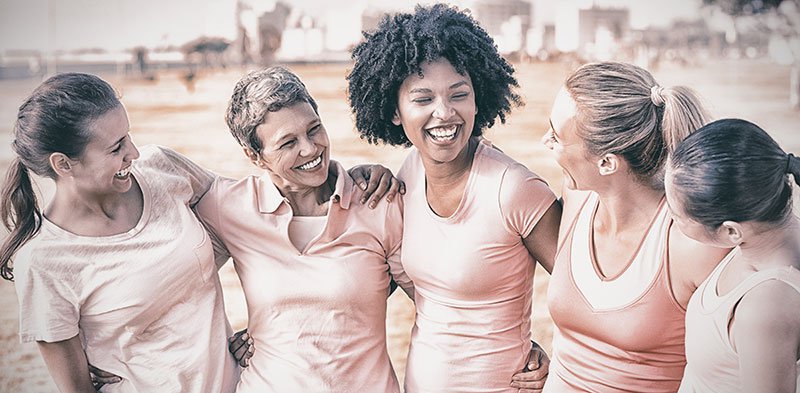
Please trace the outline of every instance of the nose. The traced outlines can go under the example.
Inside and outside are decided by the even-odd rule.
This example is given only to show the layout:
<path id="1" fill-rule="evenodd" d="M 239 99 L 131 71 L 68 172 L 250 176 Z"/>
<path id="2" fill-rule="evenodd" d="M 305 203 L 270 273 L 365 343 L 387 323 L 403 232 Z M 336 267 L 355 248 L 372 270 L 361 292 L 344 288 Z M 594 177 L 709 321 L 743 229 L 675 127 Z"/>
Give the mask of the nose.
<path id="1" fill-rule="evenodd" d="M 300 151 L 300 156 L 306 157 L 316 153 L 317 150 L 315 145 L 311 139 L 307 137 L 303 137 L 298 140 Z"/>
<path id="2" fill-rule="evenodd" d="M 453 115 L 454 111 L 451 105 L 445 100 L 439 100 L 439 101 L 434 110 L 433 116 L 441 120 L 446 120 L 450 119 Z"/>
<path id="3" fill-rule="evenodd" d="M 553 148 L 553 141 L 552 134 L 553 130 L 552 129 L 548 129 L 541 139 L 541 141 L 548 149 L 552 150 Z"/>
<path id="4" fill-rule="evenodd" d="M 127 154 L 127 158 L 131 161 L 139 158 L 140 157 L 140 153 L 138 149 L 131 139 L 130 141 L 129 139 L 128 147 L 129 145 L 129 150 Z"/>

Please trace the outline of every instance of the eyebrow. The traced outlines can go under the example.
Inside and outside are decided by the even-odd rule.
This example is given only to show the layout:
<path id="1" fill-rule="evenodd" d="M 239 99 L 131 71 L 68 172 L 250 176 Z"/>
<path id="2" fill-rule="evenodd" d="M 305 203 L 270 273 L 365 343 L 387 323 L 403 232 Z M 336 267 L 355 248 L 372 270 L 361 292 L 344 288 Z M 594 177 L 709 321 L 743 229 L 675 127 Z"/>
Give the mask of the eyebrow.
<path id="1" fill-rule="evenodd" d="M 432 92 L 432 90 L 428 88 L 415 88 L 411 90 L 410 89 L 409 93 L 428 93 Z M 468 82 L 464 80 L 457 82 L 448 87 L 450 88 L 448 89 L 455 89 L 468 84 Z"/>
<path id="2" fill-rule="evenodd" d="M 293 133 L 285 133 L 276 139 L 274 143 L 276 144 L 280 144 L 287 139 L 291 137 L 295 137 Z M 322 124 L 320 119 L 321 118 L 317 117 L 307 123 L 306 126 L 307 129 L 317 124 Z"/>

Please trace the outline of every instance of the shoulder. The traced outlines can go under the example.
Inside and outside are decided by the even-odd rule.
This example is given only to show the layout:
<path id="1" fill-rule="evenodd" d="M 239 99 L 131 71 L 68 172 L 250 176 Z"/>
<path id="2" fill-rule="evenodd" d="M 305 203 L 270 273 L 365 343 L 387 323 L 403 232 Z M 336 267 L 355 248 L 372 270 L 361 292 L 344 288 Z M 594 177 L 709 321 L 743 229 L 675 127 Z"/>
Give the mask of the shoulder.
<path id="1" fill-rule="evenodd" d="M 731 251 L 731 249 L 710 246 L 699 242 L 684 235 L 674 223 L 670 226 L 668 249 L 670 263 L 675 267 L 673 270 L 683 282 L 695 288 L 699 286 L 708 276 L 711 272 Z"/>
<path id="2" fill-rule="evenodd" d="M 765 334 L 780 336 L 789 332 L 797 332 L 800 327 L 800 313 L 796 311 L 800 309 L 800 292 L 798 288 L 778 279 L 768 279 L 745 293 L 736 308 L 734 322 L 738 331 L 750 334 L 761 332 Z"/>
<path id="3" fill-rule="evenodd" d="M 403 162 L 399 171 L 398 172 L 397 177 L 401 180 L 407 183 L 414 180 L 418 175 L 421 171 L 422 162 L 417 149 L 413 147 L 411 147 Z"/>

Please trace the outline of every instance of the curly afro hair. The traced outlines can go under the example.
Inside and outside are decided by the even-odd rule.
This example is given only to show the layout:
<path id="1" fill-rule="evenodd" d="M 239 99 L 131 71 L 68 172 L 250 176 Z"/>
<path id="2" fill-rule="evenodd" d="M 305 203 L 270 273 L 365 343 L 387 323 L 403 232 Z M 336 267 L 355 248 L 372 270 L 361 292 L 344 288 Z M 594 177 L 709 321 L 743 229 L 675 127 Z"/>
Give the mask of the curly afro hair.
<path id="1" fill-rule="evenodd" d="M 441 4 L 437 4 L 430 7 L 416 6 L 414 14 L 404 13 L 385 16 L 374 32 L 364 32 L 364 40 L 355 47 L 351 55 L 355 63 L 348 77 L 348 99 L 355 117 L 357 128 L 362 138 L 374 144 L 382 143 L 407 146 L 411 145 L 401 126 L 394 125 L 391 121 L 397 108 L 399 87 L 408 76 L 415 73 L 421 76 L 421 65 L 445 57 L 462 76 L 466 72 L 472 80 L 477 110 L 472 136 L 480 136 L 485 128 L 493 126 L 497 116 L 503 124 L 512 106 L 522 106 L 522 99 L 511 89 L 519 86 L 517 80 L 513 77 L 514 69 L 498 52 L 493 40 L 470 15 L 456 8 Z"/>

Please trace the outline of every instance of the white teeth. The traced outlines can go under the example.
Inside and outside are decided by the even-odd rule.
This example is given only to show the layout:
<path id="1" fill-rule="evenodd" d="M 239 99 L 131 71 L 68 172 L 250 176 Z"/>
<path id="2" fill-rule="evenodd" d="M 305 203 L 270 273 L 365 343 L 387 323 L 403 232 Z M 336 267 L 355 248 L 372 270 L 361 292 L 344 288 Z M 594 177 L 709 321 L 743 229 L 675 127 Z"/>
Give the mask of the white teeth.
<path id="1" fill-rule="evenodd" d="M 451 125 L 449 126 L 441 127 L 437 127 L 428 129 L 428 133 L 437 141 L 443 141 L 452 139 L 456 134 L 459 127 L 458 125 Z"/>
<path id="2" fill-rule="evenodd" d="M 114 176 L 118 178 L 123 178 L 127 177 L 130 172 L 131 168 L 129 165 L 128 167 L 115 173 L 115 175 Z"/>
<path id="3" fill-rule="evenodd" d="M 321 155 L 315 159 L 305 164 L 298 166 L 297 168 L 301 170 L 309 170 L 314 168 L 321 164 L 322 160 L 322 159 Z"/>

